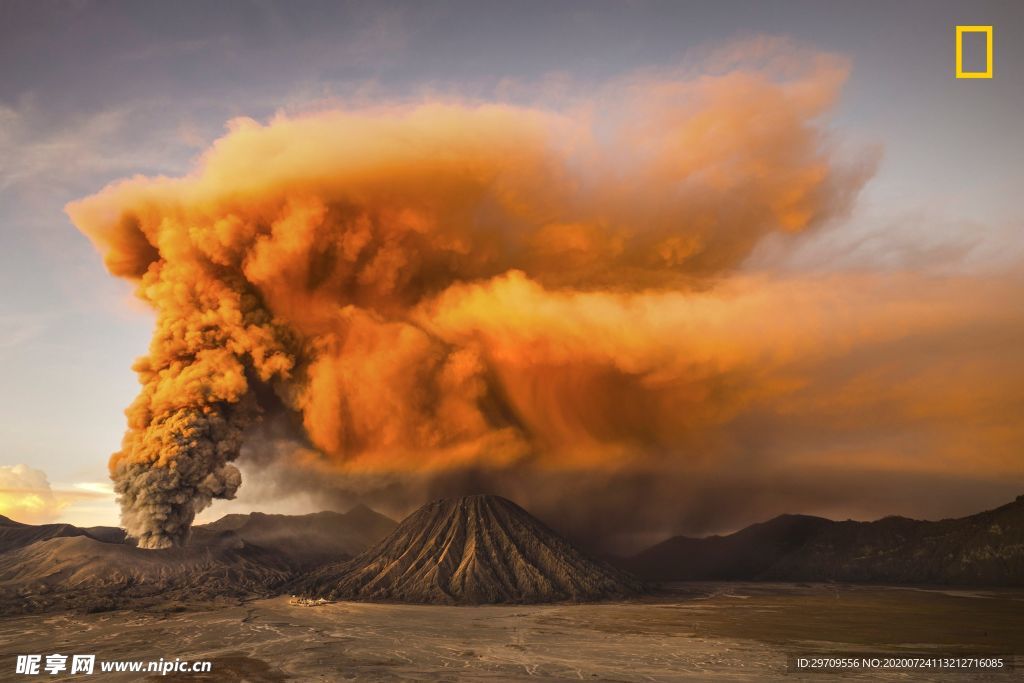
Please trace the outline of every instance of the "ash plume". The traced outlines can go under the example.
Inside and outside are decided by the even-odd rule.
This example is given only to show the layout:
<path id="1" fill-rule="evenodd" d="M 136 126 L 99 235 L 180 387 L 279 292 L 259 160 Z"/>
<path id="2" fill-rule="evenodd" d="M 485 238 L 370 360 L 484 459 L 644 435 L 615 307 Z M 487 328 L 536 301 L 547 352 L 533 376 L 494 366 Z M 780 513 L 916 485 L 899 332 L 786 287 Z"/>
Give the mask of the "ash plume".
<path id="1" fill-rule="evenodd" d="M 499 471 L 507 467 L 600 469 L 691 447 L 693 424 L 719 419 L 723 407 L 706 389 L 708 367 L 697 343 L 680 348 L 678 335 L 700 337 L 700 320 L 714 320 L 697 297 L 717 277 L 739 265 L 766 234 L 804 232 L 842 214 L 871 171 L 871 163 L 842 163 L 821 122 L 845 78 L 845 65 L 824 55 L 805 55 L 782 70 L 739 64 L 716 75 L 679 80 L 647 78 L 621 83 L 613 99 L 596 98 L 564 112 L 497 104 L 425 103 L 277 118 L 266 124 L 240 119 L 206 152 L 193 174 L 180 178 L 132 178 L 66 207 L 75 225 L 96 244 L 112 274 L 130 280 L 158 316 L 148 355 L 136 363 L 142 393 L 128 409 L 128 431 L 109 464 L 128 532 L 149 549 L 184 543 L 194 516 L 216 498 L 233 498 L 241 482 L 235 462 L 252 427 L 268 414 L 286 413 L 296 426 L 295 466 L 332 478 L 416 475 L 419 479 L 467 468 Z M 725 402 L 744 400 L 743 390 L 724 387 Z"/>

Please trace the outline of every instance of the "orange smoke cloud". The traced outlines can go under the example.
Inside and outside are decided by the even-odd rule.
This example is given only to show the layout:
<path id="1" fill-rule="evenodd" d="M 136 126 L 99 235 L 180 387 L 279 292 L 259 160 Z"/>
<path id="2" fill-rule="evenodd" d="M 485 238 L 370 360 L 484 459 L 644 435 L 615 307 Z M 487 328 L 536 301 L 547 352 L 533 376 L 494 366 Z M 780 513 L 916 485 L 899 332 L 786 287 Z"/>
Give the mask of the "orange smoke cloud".
<path id="1" fill-rule="evenodd" d="M 844 213 L 870 168 L 838 162 L 819 123 L 840 88 L 846 69 L 830 57 L 814 57 L 806 68 L 779 74 L 742 65 L 720 75 L 681 81 L 640 80 L 625 84 L 618 103 L 596 101 L 569 114 L 500 105 L 427 104 L 276 119 L 267 125 L 238 119 L 185 178 L 134 178 L 67 206 L 72 220 L 99 248 L 111 273 L 137 282 L 139 295 L 158 312 L 150 353 L 135 364 L 143 390 L 128 411 L 128 433 L 110 465 L 126 526 L 144 548 L 183 543 L 194 515 L 214 498 L 231 498 L 241 482 L 234 464 L 248 428 L 271 403 L 299 415 L 305 435 L 333 471 L 426 471 L 472 464 L 497 467 L 528 459 L 540 465 L 612 462 L 646 450 L 679 448 L 695 424 L 722 418 L 717 393 L 771 392 L 768 387 L 710 387 L 706 379 L 747 360 L 748 349 L 707 341 L 716 316 L 688 294 L 741 262 L 766 233 L 804 231 Z"/>
<path id="2" fill-rule="evenodd" d="M 861 439 L 888 428 L 921 430 L 933 441 L 927 450 L 870 465 L 954 471 L 970 460 L 979 471 L 1015 472 L 1015 453 L 1024 435 L 1014 415 L 1019 391 L 1013 378 L 1024 369 L 1024 358 L 1011 341 L 1024 339 L 1024 321 L 1014 304 L 1020 285 L 1018 278 L 925 278 L 909 274 L 844 274 L 792 277 L 736 276 L 708 291 L 548 291 L 518 270 L 484 282 L 455 285 L 417 310 L 416 319 L 440 339 L 457 346 L 482 349 L 504 395 L 526 432 L 566 458 L 613 466 L 640 453 L 652 465 L 651 454 L 691 454 L 689 467 L 702 451 L 721 454 L 722 446 L 707 443 L 746 414 L 759 411 L 772 416 L 776 426 L 798 418 L 834 432 L 860 431 Z M 809 454 L 809 463 L 793 452 L 775 454 L 774 463 L 803 467 L 836 450 L 833 445 Z"/>

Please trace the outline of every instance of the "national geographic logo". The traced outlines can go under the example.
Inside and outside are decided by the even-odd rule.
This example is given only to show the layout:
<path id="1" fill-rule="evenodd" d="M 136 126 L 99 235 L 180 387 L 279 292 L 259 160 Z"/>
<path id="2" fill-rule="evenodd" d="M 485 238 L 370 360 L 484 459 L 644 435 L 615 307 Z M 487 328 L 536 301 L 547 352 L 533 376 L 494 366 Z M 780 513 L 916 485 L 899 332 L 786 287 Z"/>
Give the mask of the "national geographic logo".
<path id="1" fill-rule="evenodd" d="M 969 25 L 971 26 L 956 26 L 955 38 L 956 42 L 955 50 L 956 56 L 956 79 L 993 79 L 994 68 L 993 51 L 993 26 Z M 965 69 L 965 55 L 969 66 Z M 965 41 L 967 45 L 965 50 Z"/>

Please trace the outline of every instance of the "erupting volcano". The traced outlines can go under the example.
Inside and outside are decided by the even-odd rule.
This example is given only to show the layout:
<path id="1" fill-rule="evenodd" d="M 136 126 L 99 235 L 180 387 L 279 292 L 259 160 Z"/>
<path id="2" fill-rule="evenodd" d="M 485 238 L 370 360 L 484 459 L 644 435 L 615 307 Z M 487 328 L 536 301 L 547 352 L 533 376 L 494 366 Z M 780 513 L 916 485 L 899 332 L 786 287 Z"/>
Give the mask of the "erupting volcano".
<path id="1" fill-rule="evenodd" d="M 759 285 L 748 285 L 734 314 L 724 316 L 708 285 L 740 264 L 772 233 L 802 233 L 844 214 L 871 171 L 872 160 L 839 156 L 822 121 L 847 74 L 844 60 L 816 53 L 783 70 L 743 63 L 713 77 L 639 77 L 628 80 L 610 98 L 544 109 L 500 103 L 433 102 L 278 116 L 266 124 L 236 118 L 187 176 L 128 179 L 66 206 L 73 223 L 100 249 L 110 273 L 130 281 L 157 318 L 148 354 L 134 364 L 142 390 L 127 410 L 127 434 L 109 464 L 126 529 L 142 549 L 185 545 L 194 517 L 214 500 L 234 498 L 242 479 L 236 460 L 257 477 L 270 459 L 306 489 L 333 485 L 377 502 L 390 490 L 389 509 L 405 512 L 432 495 L 459 495 L 497 489 L 546 514 L 557 473 L 600 480 L 619 470 L 681 478 L 699 435 L 754 399 L 749 389 L 723 391 L 751 373 L 763 376 L 764 348 L 746 349 L 747 326 L 770 301 Z M 504 475 L 511 467 L 531 483 L 518 491 L 489 485 L 446 486 L 462 472 Z M 265 443 L 250 433 L 269 424 L 286 425 L 289 442 L 263 458 L 245 455 Z M 804 356 L 785 330 L 774 338 L 780 356 Z M 582 508 L 600 505 L 605 496 L 584 495 Z M 626 495 L 613 504 L 635 508 Z M 789 383 L 757 382 L 770 390 Z"/>
<path id="2" fill-rule="evenodd" d="M 476 495 L 459 498 L 438 500 L 419 509 L 400 524 L 390 535 L 352 560 L 322 568 L 297 585 L 302 592 L 318 597 L 442 604 L 525 603 L 561 601 L 585 601 L 628 597 L 645 591 L 642 583 L 624 572 L 590 558 L 517 505 L 499 496 Z"/>

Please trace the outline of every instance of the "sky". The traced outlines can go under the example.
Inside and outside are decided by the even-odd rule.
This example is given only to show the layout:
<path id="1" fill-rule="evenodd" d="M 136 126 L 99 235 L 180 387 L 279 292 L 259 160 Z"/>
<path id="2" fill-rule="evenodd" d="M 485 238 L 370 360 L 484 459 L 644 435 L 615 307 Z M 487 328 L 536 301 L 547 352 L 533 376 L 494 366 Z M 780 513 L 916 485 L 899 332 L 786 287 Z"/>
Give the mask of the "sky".
<path id="1" fill-rule="evenodd" d="M 825 162 L 846 185 L 806 227 L 758 232 L 726 266 L 700 269 L 679 314 L 671 301 L 648 321 L 637 319 L 638 299 L 592 302 L 585 293 L 609 283 L 582 280 L 565 296 L 539 261 L 506 263 L 525 272 L 525 282 L 488 271 L 485 293 L 461 287 L 404 314 L 428 315 L 431 333 L 449 344 L 483 337 L 490 357 L 519 358 L 509 339 L 536 345 L 523 326 L 508 329 L 472 310 L 478 299 L 524 321 L 536 310 L 562 310 L 567 321 L 589 305 L 612 311 L 586 331 L 616 340 L 614 328 L 633 325 L 662 341 L 684 329 L 702 342 L 680 343 L 679 350 L 720 369 L 713 386 L 739 385 L 743 401 L 718 409 L 706 385 L 693 397 L 675 385 L 655 391 L 649 362 L 672 367 L 676 357 L 660 345 L 645 345 L 628 368 L 618 361 L 627 339 L 591 363 L 646 375 L 622 387 L 579 377 L 563 381 L 596 393 L 632 392 L 673 426 L 687 415 L 711 416 L 685 433 L 646 421 L 614 423 L 659 455 L 602 456 L 597 466 L 564 454 L 545 479 L 583 499 L 622 498 L 627 509 L 667 469 L 690 503 L 636 511 L 645 522 L 622 533 L 720 533 L 783 511 L 870 519 L 892 513 L 933 518 L 970 513 L 1024 493 L 1021 369 L 1024 314 L 1013 306 L 1024 269 L 1024 211 L 1019 194 L 1024 147 L 1019 114 L 1024 105 L 1024 8 L 1017 2 L 641 2 L 223 3 L 0 2 L 0 7 L 0 487 L 0 512 L 25 521 L 119 522 L 106 465 L 125 433 L 125 409 L 140 391 L 131 363 L 147 351 L 157 318 L 127 280 L 111 277 L 102 260 L 103 242 L 73 224 L 64 208 L 118 179 L 185 175 L 200 167 L 231 121 L 243 116 L 265 127 L 279 119 L 429 102 L 495 103 L 525 111 L 558 112 L 555 125 L 579 133 L 580 120 L 641 116 L 622 102 L 663 92 L 645 87 L 697 81 L 729 53 L 748 61 L 782 55 L 797 72 L 823 54 L 843 73 L 833 102 L 804 114 L 830 148 L 826 159 L 796 160 L 813 170 Z M 284 486 L 289 467 L 250 454 L 238 460 L 246 479 L 235 502 L 216 501 L 200 519 L 249 508 L 302 512 L 363 498 L 397 514 L 428 495 L 482 485 L 530 499 L 538 472 L 473 464 L 449 476 L 417 476 L 417 484 L 363 484 L 348 464 L 316 468 Z M 533 450 L 565 434 L 525 406 L 582 400 L 554 378 L 549 387 L 510 360 L 487 369 L 502 379 Z M 959 24 L 994 25 L 995 77 L 989 81 L 953 78 L 954 27 Z M 619 515 L 622 507 L 594 504 L 596 512 L 565 523 L 578 529 Z M 580 408 L 576 425 L 590 437 L 615 420 Z M 830 68 L 795 77 L 810 88 L 831 88 Z M 572 507 L 549 492 L 529 501 L 547 512 Z M 332 437 L 308 426 L 315 450 L 331 451 Z M 326 492 L 308 482 L 326 476 L 345 482 Z M 737 199 L 725 194 L 709 211 L 717 217 Z M 630 154 L 630 144 L 619 142 L 601 159 Z M 536 321 L 553 335 L 560 316 Z M 240 178 L 264 170 L 231 165 Z M 226 144 L 222 164 L 239 163 Z"/>

